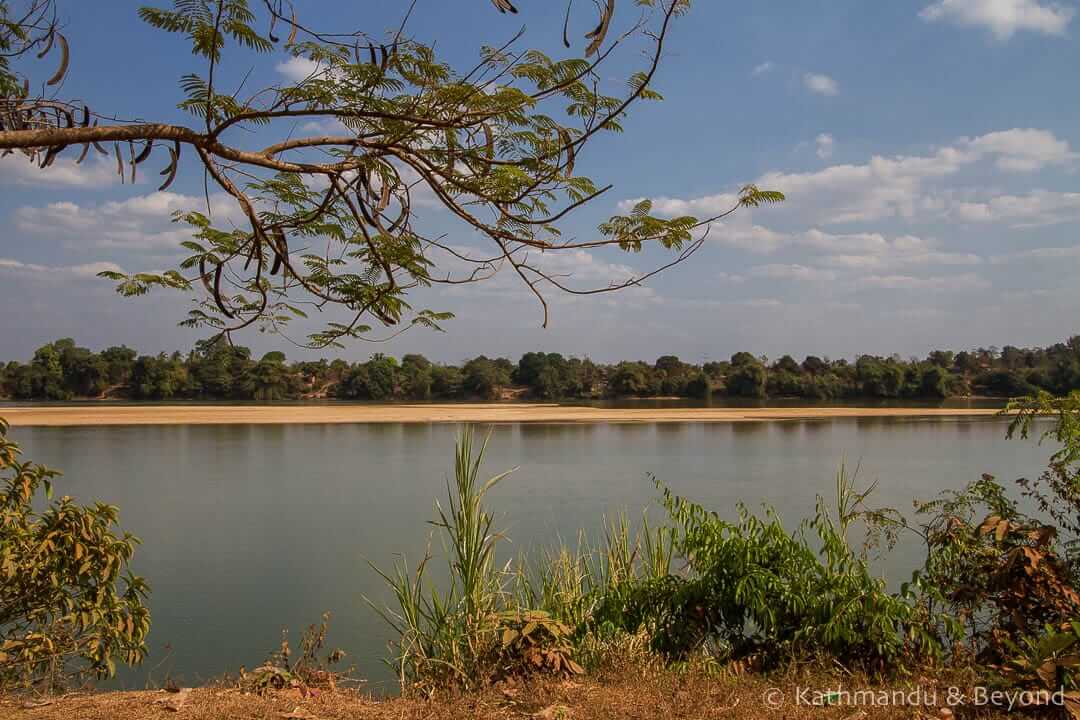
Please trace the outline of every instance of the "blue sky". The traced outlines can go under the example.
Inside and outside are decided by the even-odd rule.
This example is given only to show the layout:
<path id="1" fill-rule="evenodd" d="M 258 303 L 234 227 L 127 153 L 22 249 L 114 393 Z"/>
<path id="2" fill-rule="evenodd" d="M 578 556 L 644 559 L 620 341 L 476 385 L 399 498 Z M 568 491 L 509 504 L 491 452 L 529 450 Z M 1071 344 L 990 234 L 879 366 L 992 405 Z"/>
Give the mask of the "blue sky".
<path id="1" fill-rule="evenodd" d="M 418 351 L 440 360 L 543 349 L 606 360 L 677 354 L 688 360 L 725 357 L 740 349 L 765 354 L 850 356 L 858 352 L 920 354 L 936 347 L 1047 344 L 1079 332 L 1080 98 L 1071 70 L 1080 66 L 1078 7 L 1044 0 L 956 0 L 788 2 L 737 5 L 699 0 L 677 24 L 655 85 L 666 101 L 636 106 L 622 135 L 601 138 L 578 160 L 581 171 L 616 188 L 567 222 L 567 232 L 586 238 L 598 222 L 641 197 L 653 198 L 659 212 L 705 216 L 722 207 L 742 184 L 753 181 L 788 194 L 784 206 L 739 213 L 732 221 L 711 228 L 706 246 L 692 261 L 633 291 L 587 299 L 554 295 L 549 328 L 541 329 L 541 309 L 508 274 L 480 286 L 431 291 L 416 304 L 457 313 L 444 335 L 416 329 L 383 348 L 354 343 L 340 355 L 360 360 L 376 349 L 396 355 Z M 200 335 L 177 326 L 190 300 L 176 295 L 124 300 L 93 273 L 102 268 L 159 269 L 175 258 L 185 230 L 168 222 L 172 210 L 199 207 L 202 176 L 191 162 L 169 193 L 156 193 L 150 181 L 120 186 L 108 162 L 60 162 L 44 173 L 15 158 L 0 161 L 0 331 L 3 359 L 26 358 L 40 343 L 66 335 L 93 347 L 124 343 L 146 351 L 188 349 Z M 179 75 L 201 69 L 180 40 L 141 25 L 134 2 L 59 2 L 76 58 L 64 88 L 101 110 L 171 122 L 190 122 L 177 109 Z M 462 66 L 474 59 L 477 46 L 500 42 L 525 24 L 525 44 L 559 55 L 563 4 L 520 0 L 520 16 L 499 15 L 486 0 L 418 1 L 411 33 Z M 406 3 L 359 4 L 298 0 L 298 9 L 313 25 L 382 30 L 395 24 Z M 606 283 L 664 259 L 661 253 L 580 252 L 550 261 L 582 283 Z M 433 207 L 422 207 L 422 220 L 466 248 L 480 242 Z M 284 54 L 257 58 L 250 84 L 275 82 L 289 72 Z M 240 339 L 261 351 L 285 346 L 280 338 L 253 333 Z M 629 56 L 610 66 L 611 82 L 620 81 L 637 58 Z M 234 83 L 254 65 L 245 55 L 231 67 Z M 625 0 L 616 21 L 636 17 Z"/>

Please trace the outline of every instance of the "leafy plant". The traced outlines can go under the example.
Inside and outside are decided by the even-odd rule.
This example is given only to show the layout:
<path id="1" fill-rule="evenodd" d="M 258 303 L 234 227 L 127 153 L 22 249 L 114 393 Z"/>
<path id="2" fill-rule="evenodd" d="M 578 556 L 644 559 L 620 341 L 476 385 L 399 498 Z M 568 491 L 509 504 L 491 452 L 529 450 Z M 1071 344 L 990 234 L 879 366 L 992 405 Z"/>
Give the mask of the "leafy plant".
<path id="1" fill-rule="evenodd" d="M 61 685 L 71 676 L 91 675 L 101 677 L 113 676 L 118 662 L 137 664 L 144 659 L 151 615 L 143 603 L 149 591 L 143 579 L 130 573 L 128 566 L 138 540 L 127 533 L 117 534 L 118 509 L 107 504 L 79 505 L 70 497 L 52 498 L 52 481 L 61 473 L 27 461 L 20 461 L 21 448 L 7 437 L 8 425 L 0 418 L 0 594 L 0 688 Z"/>
<path id="2" fill-rule="evenodd" d="M 1009 436 L 1029 437 L 1037 420 L 1050 418 L 1053 423 L 1039 435 L 1040 443 L 1048 439 L 1055 441 L 1059 446 L 1050 459 L 1047 469 L 1036 479 L 1023 478 L 1017 481 L 1024 495 L 1035 503 L 1039 510 L 1050 517 L 1064 536 L 1063 540 L 1066 558 L 1074 575 L 1080 572 L 1080 391 L 1074 391 L 1064 397 L 1057 397 L 1041 391 L 1037 396 L 1011 401 L 1006 411 L 1015 413 L 1009 427 Z"/>
<path id="3" fill-rule="evenodd" d="M 308 625 L 301 638 L 299 655 L 294 661 L 293 652 L 285 631 L 278 650 L 271 654 L 263 665 L 250 672 L 241 668 L 239 684 L 244 689 L 258 693 L 295 687 L 304 697 L 319 689 L 335 689 L 347 677 L 335 667 L 343 661 L 346 655 L 344 651 L 336 649 L 320 654 L 325 649 L 330 617 L 328 612 L 323 614 L 320 624 Z"/>
<path id="4" fill-rule="evenodd" d="M 917 505 L 919 514 L 928 518 L 921 531 L 927 545 L 927 559 L 917 576 L 922 589 L 937 588 L 937 596 L 925 595 L 926 602 L 938 602 L 948 617 L 964 626 L 963 634 L 974 658 L 983 663 L 999 664 L 1009 652 L 1008 641 L 1032 633 L 1049 623 L 1060 624 L 1080 611 L 1080 596 L 1074 591 L 1068 569 L 1057 553 L 1057 529 L 1020 514 L 1015 501 L 1006 494 L 1004 487 L 988 474 L 960 491 L 945 491 L 938 499 Z"/>
<path id="5" fill-rule="evenodd" d="M 833 518 L 819 497 L 815 518 L 790 534 L 772 509 L 760 517 L 740 506 L 738 523 L 723 521 L 717 514 L 677 496 L 657 483 L 677 532 L 675 547 L 687 564 L 687 573 L 628 583 L 607 598 L 595 614 L 594 623 L 608 622 L 632 632 L 644 627 L 651 636 L 654 649 L 673 659 L 683 659 L 705 646 L 716 654 L 735 659 L 748 658 L 774 663 L 785 657 L 824 653 L 842 663 L 881 671 L 904 665 L 907 658 L 936 653 L 934 638 L 921 630 L 922 612 L 910 598 L 887 593 L 884 581 L 871 575 L 867 561 L 848 546 L 844 535 L 851 522 L 865 511 L 860 509 L 867 493 L 857 493 L 840 473 L 839 517 Z M 815 550 L 806 531 L 813 531 L 819 550 Z"/>
<path id="6" fill-rule="evenodd" d="M 495 662 L 499 675 L 507 677 L 519 677 L 538 673 L 567 676 L 584 673 L 583 669 L 573 658 L 574 649 L 570 641 L 571 629 L 544 611 L 528 610 L 503 611 L 496 616 L 497 622 L 496 628 L 499 638 Z"/>

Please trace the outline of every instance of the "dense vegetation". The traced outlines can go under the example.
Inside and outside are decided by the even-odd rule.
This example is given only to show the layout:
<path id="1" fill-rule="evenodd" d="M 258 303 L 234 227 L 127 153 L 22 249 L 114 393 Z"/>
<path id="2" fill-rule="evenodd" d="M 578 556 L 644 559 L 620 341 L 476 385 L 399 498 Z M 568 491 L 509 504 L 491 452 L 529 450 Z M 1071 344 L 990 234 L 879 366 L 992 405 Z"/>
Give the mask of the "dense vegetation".
<path id="1" fill-rule="evenodd" d="M 220 342 L 200 342 L 189 354 L 140 355 L 123 345 L 95 353 L 65 338 L 39 348 L 29 363 L 10 362 L 0 366 L 0 396 L 21 400 L 64 400 L 76 398 L 122 397 L 140 400 L 215 399 L 268 401 L 320 397 L 354 400 L 495 400 L 514 396 L 542 400 L 671 396 L 703 399 L 713 395 L 745 398 L 870 399 L 929 398 L 976 395 L 1013 397 L 1045 391 L 1061 395 L 1080 388 L 1080 335 L 1046 348 L 983 348 L 962 352 L 933 351 L 925 359 L 862 355 L 853 362 L 808 356 L 801 363 L 786 355 L 774 361 L 741 351 L 728 360 L 693 364 L 665 355 L 653 363 L 638 361 L 606 365 L 553 353 L 529 352 L 517 361 L 479 356 L 458 366 L 435 363 L 421 355 L 409 354 L 399 359 L 376 353 L 368 361 L 351 364 L 341 359 L 289 363 L 282 352 L 270 352 L 257 360 L 247 348 Z"/>
<path id="2" fill-rule="evenodd" d="M 436 503 L 435 527 L 442 533 L 450 583 L 444 592 L 428 576 L 429 556 L 413 567 L 403 562 L 383 576 L 394 592 L 395 605 L 380 610 L 399 634 L 391 661 L 405 689 L 432 694 L 450 687 L 476 687 L 510 677 L 535 674 L 566 676 L 587 672 L 628 653 L 644 653 L 672 665 L 716 672 L 770 671 L 809 661 L 881 678 L 933 677 L 942 673 L 961 673 L 972 685 L 1015 693 L 1019 707 L 1042 716 L 1080 716 L 1080 553 L 1077 520 L 1080 505 L 1080 391 L 1059 399 L 1044 393 L 1010 406 L 1016 413 L 1008 434 L 1028 435 L 1037 416 L 1055 416 L 1056 423 L 1037 428 L 1058 447 L 1043 474 L 1009 488 L 988 475 L 915 506 L 914 516 L 869 505 L 874 486 L 860 490 L 841 468 L 833 501 L 819 497 L 813 516 L 793 530 L 767 508 L 759 515 L 741 507 L 734 523 L 659 486 L 669 523 L 654 530 L 645 522 L 635 535 L 624 517 L 609 525 L 601 542 L 506 562 L 497 557 L 502 536 L 485 506 L 485 496 L 505 475 L 483 482 L 479 474 L 484 448 L 475 454 L 467 431 L 459 445 L 447 506 Z M 922 566 L 895 592 L 870 567 L 875 554 L 888 551 L 906 533 L 926 548 Z M 1033 498 L 1035 512 L 1024 511 L 1017 497 Z"/>
<path id="3" fill-rule="evenodd" d="M 47 689 L 85 675 L 112 676 L 118 662 L 136 664 L 144 658 L 151 615 L 143 603 L 149 591 L 142 579 L 127 571 L 137 540 L 116 530 L 118 509 L 105 504 L 80 505 L 67 495 L 54 500 L 52 482 L 60 473 L 21 459 L 19 446 L 7 438 L 7 425 L 0 418 L 0 689 L 31 686 Z"/>

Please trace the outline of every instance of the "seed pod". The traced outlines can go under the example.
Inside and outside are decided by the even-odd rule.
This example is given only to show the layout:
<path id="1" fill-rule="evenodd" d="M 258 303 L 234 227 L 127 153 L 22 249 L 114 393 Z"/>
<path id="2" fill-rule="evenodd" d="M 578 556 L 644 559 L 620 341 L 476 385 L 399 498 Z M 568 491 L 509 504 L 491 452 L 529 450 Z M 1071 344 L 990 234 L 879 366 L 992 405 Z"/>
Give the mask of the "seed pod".
<path id="1" fill-rule="evenodd" d="M 595 53 L 601 46 L 606 36 L 615 8 L 615 0 L 607 0 L 607 4 L 600 21 L 599 25 L 584 37 L 588 38 L 592 38 L 592 40 L 586 49 L 585 56 L 587 57 Z"/>
<path id="2" fill-rule="evenodd" d="M 135 146 L 133 141 L 129 141 L 129 151 L 131 170 L 131 183 L 135 185 L 136 179 L 136 159 Z"/>
<path id="3" fill-rule="evenodd" d="M 274 35 L 274 30 L 277 20 L 277 15 L 271 11 L 270 18 L 270 25 L 268 31 L 268 36 L 271 41 L 275 43 L 279 42 L 279 38 Z"/>
<path id="4" fill-rule="evenodd" d="M 67 73 L 70 57 L 70 53 L 68 43 L 64 35 L 57 33 L 61 49 L 61 62 L 55 74 L 47 81 L 47 85 L 53 86 L 59 83 L 63 80 Z"/>
<path id="5" fill-rule="evenodd" d="M 294 9 L 291 14 L 291 31 L 286 43 L 288 45 L 292 45 L 297 37 L 298 27 L 296 23 L 296 15 Z"/>
<path id="6" fill-rule="evenodd" d="M 568 34 L 568 29 L 571 10 L 573 0 L 569 0 L 564 20 L 563 37 L 563 43 L 566 48 L 571 48 L 571 43 Z"/>
<path id="7" fill-rule="evenodd" d="M 516 8 L 509 0 L 492 0 L 495 7 L 502 13 L 509 12 L 515 14 L 518 12 Z"/>
<path id="8" fill-rule="evenodd" d="M 90 118 L 91 114 L 88 106 L 84 105 L 83 109 L 84 115 L 83 120 L 81 124 L 82 127 L 88 127 L 90 123 Z"/>
<path id="9" fill-rule="evenodd" d="M 114 145 L 115 156 L 117 163 L 117 171 L 123 185 L 124 182 L 124 169 L 121 154 L 119 142 L 115 142 Z"/>
<path id="10" fill-rule="evenodd" d="M 80 154 L 76 161 L 77 165 L 82 163 L 88 155 L 91 145 L 90 143 L 83 143 L 83 149 Z"/>
<path id="11" fill-rule="evenodd" d="M 55 27 L 51 27 L 46 38 L 46 44 L 43 50 L 36 54 L 37 59 L 42 59 L 50 52 L 53 46 L 55 38 Z"/>
<path id="12" fill-rule="evenodd" d="M 576 159 L 576 154 L 572 138 L 568 130 L 564 128 L 560 128 L 559 132 L 561 141 L 564 146 L 567 156 L 564 171 L 567 176 L 571 176 L 574 170 Z"/>
<path id="13" fill-rule="evenodd" d="M 218 307 L 227 318 L 234 318 L 233 313 L 228 310 L 221 299 L 220 287 L 224 264 L 218 262 L 214 276 L 213 297 Z"/>
<path id="14" fill-rule="evenodd" d="M 154 142 L 151 138 L 147 143 L 145 147 L 134 160 L 135 164 L 139 164 L 146 160 L 150 155 L 153 148 Z"/>
<path id="15" fill-rule="evenodd" d="M 28 78 L 24 78 L 23 84 L 22 95 L 23 98 L 28 97 L 30 93 L 30 84 Z"/>
<path id="16" fill-rule="evenodd" d="M 251 263 L 254 259 L 256 255 L 256 250 L 258 245 L 257 234 L 255 239 L 253 239 L 252 243 L 251 248 L 248 253 L 243 269 L 246 272 L 249 268 Z"/>
<path id="17" fill-rule="evenodd" d="M 389 181 L 384 178 L 383 180 L 380 197 L 377 209 L 380 212 L 384 210 L 388 207 L 390 199 L 390 188 Z"/>
<path id="18" fill-rule="evenodd" d="M 447 160 L 445 172 L 449 175 L 454 173 L 455 167 L 455 161 L 457 141 L 456 134 L 452 128 L 447 128 L 445 132 L 446 152 Z"/>
<path id="19" fill-rule="evenodd" d="M 378 63 L 376 55 L 375 47 L 372 43 L 368 47 L 370 54 L 370 63 L 374 66 L 378 66 Z"/>
<path id="20" fill-rule="evenodd" d="M 388 65 L 389 61 L 389 53 L 385 45 L 380 45 L 380 51 L 381 55 L 380 68 L 381 70 L 385 71 Z"/>
<path id="21" fill-rule="evenodd" d="M 199 263 L 200 273 L 200 278 L 208 294 L 213 294 L 213 289 L 209 280 L 209 274 L 206 269 L 206 255 L 200 257 Z"/>
<path id="22" fill-rule="evenodd" d="M 41 165 L 42 169 L 48 168 L 54 161 L 58 154 L 64 150 L 68 145 L 57 145 L 49 148 L 45 155 Z"/>
<path id="23" fill-rule="evenodd" d="M 169 148 L 171 159 L 169 166 L 161 173 L 169 175 L 157 191 L 165 191 L 174 181 L 177 173 L 179 154 L 179 143 L 177 143 L 177 148 Z"/>
<path id="24" fill-rule="evenodd" d="M 279 272 L 284 262 L 284 253 L 287 252 L 287 242 L 283 231 L 279 228 L 275 227 L 271 231 L 274 241 L 271 245 L 275 258 L 270 274 L 275 275 Z"/>

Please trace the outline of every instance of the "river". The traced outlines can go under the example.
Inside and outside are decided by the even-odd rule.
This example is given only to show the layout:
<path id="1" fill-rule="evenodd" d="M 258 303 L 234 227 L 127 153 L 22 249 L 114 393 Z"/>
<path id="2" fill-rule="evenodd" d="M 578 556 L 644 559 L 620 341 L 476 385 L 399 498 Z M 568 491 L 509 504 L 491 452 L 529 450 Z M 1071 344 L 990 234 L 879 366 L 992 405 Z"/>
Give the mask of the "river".
<path id="1" fill-rule="evenodd" d="M 113 685 L 137 687 L 173 679 L 191 685 L 259 664 L 280 642 L 282 628 L 289 628 L 294 647 L 302 627 L 331 611 L 330 644 L 344 648 L 361 675 L 390 690 L 390 672 L 380 664 L 390 635 L 363 598 L 385 601 L 389 597 L 367 561 L 389 567 L 400 552 L 417 559 L 427 546 L 434 500 L 444 497 L 457 426 L 446 424 L 357 424 L 22 428 L 11 430 L 29 458 L 64 471 L 56 490 L 84 501 L 98 499 L 120 506 L 122 526 L 142 539 L 133 564 L 152 586 L 151 656 L 141 668 L 123 672 Z M 1006 480 L 1038 474 L 1051 450 L 1029 441 L 1005 440 L 1005 421 L 997 418 L 875 418 L 753 423 L 589 424 L 508 424 L 494 427 L 485 473 L 519 468 L 491 492 L 490 501 L 512 543 L 503 547 L 504 557 L 564 540 L 574 542 L 580 528 L 599 533 L 603 517 L 625 509 L 636 518 L 647 506 L 654 521 L 662 517 L 650 473 L 676 491 L 732 517 L 738 502 L 773 505 L 792 525 L 812 511 L 816 494 L 832 495 L 838 465 L 859 466 L 860 484 L 881 481 L 872 503 L 910 510 L 913 498 L 929 498 L 945 488 L 958 488 L 986 471 Z M 879 564 L 895 581 L 918 563 L 917 547 L 904 545 Z"/>

